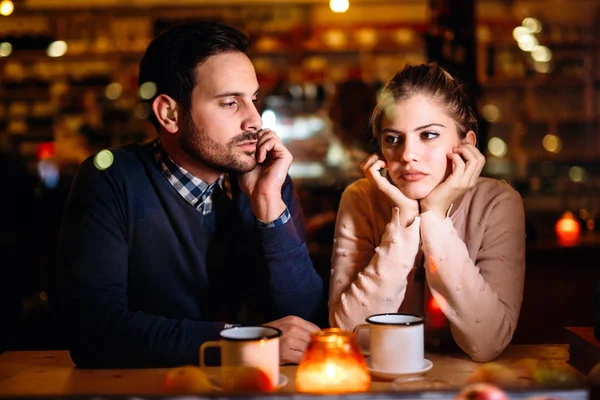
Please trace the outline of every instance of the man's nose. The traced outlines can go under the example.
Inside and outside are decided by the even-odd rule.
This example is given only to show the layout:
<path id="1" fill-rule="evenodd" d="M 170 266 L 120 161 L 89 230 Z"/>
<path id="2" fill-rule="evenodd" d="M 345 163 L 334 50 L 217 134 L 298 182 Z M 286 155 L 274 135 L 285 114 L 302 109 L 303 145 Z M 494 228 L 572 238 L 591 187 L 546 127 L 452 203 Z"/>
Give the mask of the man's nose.
<path id="1" fill-rule="evenodd" d="M 242 122 L 242 129 L 245 131 L 253 131 L 255 132 L 261 129 L 263 122 L 261 116 L 258 111 L 254 103 L 251 103 L 246 109 L 246 114 Z"/>

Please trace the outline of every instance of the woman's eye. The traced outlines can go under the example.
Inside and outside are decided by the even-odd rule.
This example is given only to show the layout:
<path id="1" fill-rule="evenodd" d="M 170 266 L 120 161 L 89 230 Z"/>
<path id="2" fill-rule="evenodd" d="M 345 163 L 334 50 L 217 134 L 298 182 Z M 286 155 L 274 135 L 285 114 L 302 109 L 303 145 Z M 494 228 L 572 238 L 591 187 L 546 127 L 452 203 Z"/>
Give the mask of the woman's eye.
<path id="1" fill-rule="evenodd" d="M 438 133 L 434 132 L 423 132 L 422 131 L 421 136 L 423 139 L 430 140 L 438 137 L 439 135 Z"/>
<path id="2" fill-rule="evenodd" d="M 386 143 L 389 144 L 396 144 L 400 143 L 400 138 L 396 136 L 386 136 L 385 139 Z"/>
<path id="3" fill-rule="evenodd" d="M 236 105 L 238 103 L 234 101 L 232 102 L 227 102 L 222 104 L 223 107 L 226 108 L 230 108 Z"/>

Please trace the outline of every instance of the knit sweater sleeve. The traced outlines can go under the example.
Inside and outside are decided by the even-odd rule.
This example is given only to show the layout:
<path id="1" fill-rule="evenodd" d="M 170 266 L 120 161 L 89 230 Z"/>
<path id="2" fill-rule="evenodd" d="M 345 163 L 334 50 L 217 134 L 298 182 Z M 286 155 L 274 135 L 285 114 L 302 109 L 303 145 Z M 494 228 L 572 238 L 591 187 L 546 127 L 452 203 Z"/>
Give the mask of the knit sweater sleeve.
<path id="1" fill-rule="evenodd" d="M 481 247 L 474 262 L 469 256 L 465 243 L 461 240 L 449 218 L 442 220 L 432 212 L 427 212 L 421 215 L 421 233 L 427 278 L 432 293 L 450 323 L 453 336 L 457 344 L 475 361 L 484 362 L 496 358 L 510 342 L 516 327 L 522 301 L 525 266 L 525 235 L 524 212 L 521 198 L 517 192 L 511 189 L 502 192 L 491 201 L 488 212 L 478 223 L 485 226 Z"/>
<path id="2" fill-rule="evenodd" d="M 364 322 L 366 317 L 375 313 L 397 312 L 404 299 L 407 285 L 407 277 L 414 265 L 419 243 L 419 217 L 407 228 L 401 227 L 398 208 L 393 208 L 391 220 L 386 226 L 380 245 L 377 248 L 374 236 L 373 219 L 369 209 L 369 203 L 362 189 L 357 184 L 346 189 L 342 196 L 336 224 L 329 295 L 329 318 L 331 326 L 349 330 Z"/>
<path id="3" fill-rule="evenodd" d="M 119 169 L 120 158 L 115 157 L 114 166 L 104 171 L 95 168 L 91 159 L 83 164 L 71 190 L 65 212 L 58 250 L 61 278 L 64 285 L 61 302 L 67 328 L 70 354 L 78 367 L 107 368 L 172 366 L 186 364 L 197 364 L 199 347 L 204 341 L 216 339 L 224 324 L 150 315 L 140 311 L 130 311 L 128 301 L 128 269 L 129 246 L 126 241 L 128 212 L 125 197 L 125 186 L 113 169 Z M 160 243 L 161 247 L 169 243 Z"/>
<path id="4" fill-rule="evenodd" d="M 264 264 L 268 266 L 271 296 L 276 313 L 275 318 L 293 315 L 309 320 L 313 319 L 316 311 L 323 300 L 323 283 L 321 278 L 314 267 L 305 242 L 305 224 L 303 214 L 292 181 L 288 175 L 282 190 L 282 197 L 289 210 L 291 217 L 285 224 L 269 227 L 257 227 L 257 231 L 261 249 L 260 258 Z"/>

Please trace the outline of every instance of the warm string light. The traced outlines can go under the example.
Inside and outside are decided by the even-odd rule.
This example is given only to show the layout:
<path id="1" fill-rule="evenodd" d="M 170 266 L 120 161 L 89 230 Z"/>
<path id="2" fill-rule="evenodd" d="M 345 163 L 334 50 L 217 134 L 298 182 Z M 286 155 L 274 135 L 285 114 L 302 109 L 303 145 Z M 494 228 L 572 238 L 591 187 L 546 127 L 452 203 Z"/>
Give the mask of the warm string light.
<path id="1" fill-rule="evenodd" d="M 542 25 L 540 21 L 535 18 L 527 17 L 522 21 L 522 25 L 517 27 L 513 31 L 513 37 L 517 42 L 520 49 L 530 53 L 534 62 L 533 65 L 536 71 L 540 73 L 546 73 L 550 72 L 550 68 L 549 63 L 552 58 L 552 51 L 547 47 L 539 44 L 538 40 L 534 35 L 542 31 Z"/>
<path id="2" fill-rule="evenodd" d="M 329 5 L 331 10 L 336 13 L 343 13 L 347 11 L 349 7 L 349 0 L 330 0 Z"/>
<path id="3" fill-rule="evenodd" d="M 0 3 L 0 15 L 4 16 L 8 16 L 11 15 L 14 10 L 14 5 L 12 1 L 10 0 L 2 0 Z"/>

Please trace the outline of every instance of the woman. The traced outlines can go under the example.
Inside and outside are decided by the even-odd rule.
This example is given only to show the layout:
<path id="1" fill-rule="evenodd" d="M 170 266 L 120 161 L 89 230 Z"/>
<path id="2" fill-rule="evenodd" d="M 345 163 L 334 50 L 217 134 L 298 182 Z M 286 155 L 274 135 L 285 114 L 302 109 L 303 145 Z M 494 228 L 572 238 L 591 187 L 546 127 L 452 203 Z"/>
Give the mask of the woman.
<path id="1" fill-rule="evenodd" d="M 485 161 L 484 156 L 475 148 L 477 123 L 461 85 L 441 67 L 431 64 L 405 67 L 387 83 L 372 116 L 373 134 L 380 144 L 381 154 L 372 154 L 361 167 L 366 178 L 353 183 L 343 193 L 336 223 L 329 302 L 330 326 L 351 330 L 374 313 L 403 312 L 424 315 L 431 310 L 431 296 L 443 313 L 442 328 L 436 332 L 447 332 L 447 323 L 454 340 L 473 360 L 483 362 L 496 358 L 509 343 L 516 327 L 522 300 L 525 265 L 525 230 L 523 205 L 520 195 L 505 182 L 479 177 Z M 438 325 L 435 318 L 427 317 L 426 333 Z"/>

